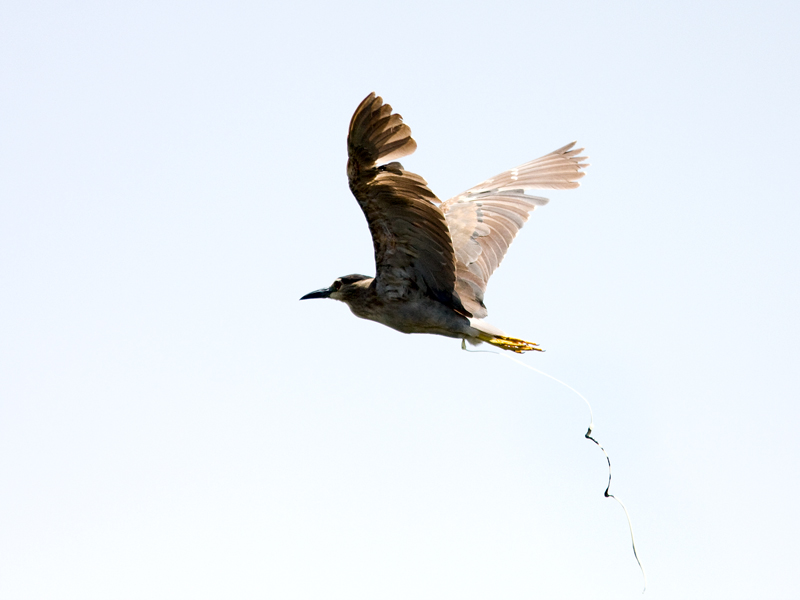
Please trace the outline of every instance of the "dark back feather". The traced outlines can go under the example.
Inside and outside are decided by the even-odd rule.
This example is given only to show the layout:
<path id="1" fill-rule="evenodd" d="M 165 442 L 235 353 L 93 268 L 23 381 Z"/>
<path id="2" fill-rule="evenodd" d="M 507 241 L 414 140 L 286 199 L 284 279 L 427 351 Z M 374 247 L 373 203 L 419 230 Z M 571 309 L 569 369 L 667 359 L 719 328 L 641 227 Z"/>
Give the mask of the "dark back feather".
<path id="1" fill-rule="evenodd" d="M 404 170 L 400 163 L 391 161 L 413 153 L 416 148 L 410 129 L 398 114 L 393 114 L 391 107 L 373 93 L 362 101 L 352 117 L 348 135 L 348 159 L 347 170 L 350 188 L 365 214 L 373 240 L 376 266 L 376 285 L 379 296 L 387 300 L 405 300 L 421 294 L 434 298 L 466 316 L 471 316 L 464 307 L 456 291 L 456 260 L 449 229 L 436 197 L 422 177 Z"/>

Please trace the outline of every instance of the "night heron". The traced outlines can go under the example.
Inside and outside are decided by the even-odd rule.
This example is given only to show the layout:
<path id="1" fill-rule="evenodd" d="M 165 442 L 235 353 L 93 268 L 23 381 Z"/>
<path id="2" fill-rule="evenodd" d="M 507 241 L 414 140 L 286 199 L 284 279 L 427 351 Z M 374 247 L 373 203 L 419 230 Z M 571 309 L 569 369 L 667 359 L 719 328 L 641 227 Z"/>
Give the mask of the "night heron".
<path id="1" fill-rule="evenodd" d="M 344 302 L 356 316 L 378 322 L 404 333 L 427 333 L 462 339 L 472 344 L 484 342 L 519 353 L 539 349 L 537 344 L 510 337 L 482 319 L 488 314 L 483 301 L 485 288 L 491 275 L 499 265 L 514 237 L 536 207 L 546 205 L 548 199 L 526 194 L 527 189 L 575 189 L 586 165 L 574 142 L 537 159 L 488 179 L 443 203 L 431 191 L 422 177 L 407 171 L 395 160 L 414 153 L 416 147 L 410 129 L 387 103 L 372 93 L 360 103 L 350 122 L 347 144 L 348 154 L 347 173 L 351 190 L 365 214 L 373 240 L 376 268 L 375 278 L 357 274 L 340 277 L 329 287 L 306 294 L 301 299 L 330 298 Z"/>

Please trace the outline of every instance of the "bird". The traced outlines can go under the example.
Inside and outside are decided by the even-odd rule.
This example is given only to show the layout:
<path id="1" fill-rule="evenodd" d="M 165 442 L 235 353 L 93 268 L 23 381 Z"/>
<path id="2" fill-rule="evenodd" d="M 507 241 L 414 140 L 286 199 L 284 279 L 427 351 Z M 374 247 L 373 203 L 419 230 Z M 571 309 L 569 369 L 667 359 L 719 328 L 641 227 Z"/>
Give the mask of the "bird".
<path id="1" fill-rule="evenodd" d="M 351 274 L 337 278 L 330 286 L 305 294 L 300 300 L 328 298 L 346 303 L 355 316 L 374 321 L 404 333 L 424 333 L 462 339 L 462 347 L 485 343 L 516 353 L 542 350 L 538 344 L 509 336 L 488 322 L 484 296 L 488 280 L 503 259 L 507 249 L 534 209 L 545 205 L 549 199 L 528 194 L 527 189 L 576 189 L 588 164 L 573 142 L 541 157 L 490 178 L 442 203 L 421 176 L 406 170 L 397 160 L 413 153 L 417 146 L 401 116 L 373 92 L 359 104 L 350 121 L 347 140 L 347 173 L 350 189 L 365 215 L 373 241 L 376 275 Z"/>

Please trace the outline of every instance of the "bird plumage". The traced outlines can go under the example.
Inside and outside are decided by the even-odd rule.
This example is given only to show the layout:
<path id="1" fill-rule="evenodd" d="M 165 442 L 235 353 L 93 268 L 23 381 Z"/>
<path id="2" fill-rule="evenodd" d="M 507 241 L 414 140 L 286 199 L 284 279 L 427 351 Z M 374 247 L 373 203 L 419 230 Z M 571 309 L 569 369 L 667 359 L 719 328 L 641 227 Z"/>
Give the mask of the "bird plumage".
<path id="1" fill-rule="evenodd" d="M 570 189 L 580 186 L 577 180 L 585 176 L 581 169 L 587 166 L 583 161 L 587 158 L 579 155 L 583 149 L 573 150 L 574 142 L 549 154 L 499 174 L 448 200 L 441 207 L 450 229 L 457 260 L 457 291 L 463 303 L 475 317 L 483 318 L 487 315 L 483 297 L 489 278 L 499 265 L 514 238 L 535 208 L 547 204 L 549 199 L 524 193 L 528 189 Z"/>
<path id="2" fill-rule="evenodd" d="M 490 276 L 499 265 L 514 237 L 536 207 L 547 203 L 547 199 L 527 194 L 527 189 L 568 189 L 577 187 L 587 165 L 573 143 L 542 157 L 488 179 L 443 203 L 432 192 L 423 178 L 406 170 L 396 160 L 414 152 L 416 144 L 407 125 L 373 92 L 359 104 L 350 122 L 347 145 L 348 155 L 347 171 L 350 188 L 365 215 L 373 239 L 376 267 L 375 279 L 355 274 L 337 279 L 331 287 L 308 294 L 301 299 L 328 297 L 346 302 L 356 316 L 380 322 L 405 333 L 429 333 L 462 338 L 473 343 L 484 341 L 517 352 L 538 349 L 535 344 L 508 337 L 482 320 L 487 314 L 483 296 Z"/>
<path id="3" fill-rule="evenodd" d="M 365 214 L 373 239 L 376 267 L 376 290 L 379 296 L 391 299 L 406 299 L 416 292 L 429 295 L 459 312 L 467 314 L 455 290 L 455 255 L 447 224 L 436 197 L 422 177 L 407 171 L 397 162 L 378 165 L 378 161 L 387 161 L 411 154 L 417 148 L 409 127 L 403 123 L 400 115 L 391 113 L 391 107 L 372 93 L 360 104 L 352 117 L 348 137 L 348 157 L 347 170 L 350 188 Z"/>

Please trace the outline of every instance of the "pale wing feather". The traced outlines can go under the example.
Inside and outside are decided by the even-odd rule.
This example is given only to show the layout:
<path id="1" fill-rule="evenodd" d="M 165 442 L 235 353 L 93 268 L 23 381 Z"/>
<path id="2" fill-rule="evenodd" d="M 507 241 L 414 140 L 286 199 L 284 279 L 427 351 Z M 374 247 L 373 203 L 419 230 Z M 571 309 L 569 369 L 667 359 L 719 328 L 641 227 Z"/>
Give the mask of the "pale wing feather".
<path id="1" fill-rule="evenodd" d="M 529 189 L 571 189 L 579 186 L 578 180 L 583 177 L 586 157 L 580 156 L 581 149 L 572 150 L 574 142 L 551 153 L 490 178 L 441 205 L 451 233 L 456 259 L 456 289 L 466 309 L 477 318 L 485 317 L 487 312 L 483 299 L 488 280 L 501 262 L 514 238 L 535 208 L 546 204 L 548 199 L 524 193 Z"/>
<path id="2" fill-rule="evenodd" d="M 580 155 L 584 148 L 572 149 L 577 142 L 573 142 L 546 155 L 499 174 L 484 181 L 463 193 L 459 196 L 490 190 L 502 191 L 509 189 L 519 190 L 540 189 L 571 189 L 579 187 L 579 181 L 585 174 L 580 170 L 590 165 L 584 162 L 588 158 Z"/>

